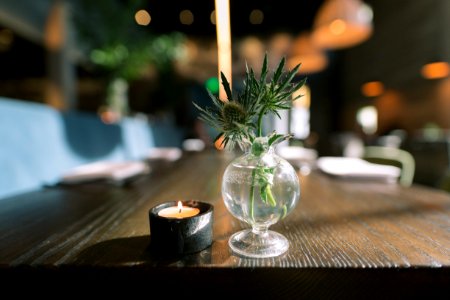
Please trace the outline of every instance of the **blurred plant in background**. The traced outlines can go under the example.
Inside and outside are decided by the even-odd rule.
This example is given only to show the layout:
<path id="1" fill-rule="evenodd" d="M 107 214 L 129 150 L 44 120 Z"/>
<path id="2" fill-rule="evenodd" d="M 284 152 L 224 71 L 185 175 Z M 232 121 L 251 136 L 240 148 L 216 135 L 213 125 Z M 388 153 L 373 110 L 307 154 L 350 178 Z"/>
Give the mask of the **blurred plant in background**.
<path id="1" fill-rule="evenodd" d="M 80 0 L 73 3 L 73 9 L 72 13 L 76 36 L 85 65 L 93 66 L 101 70 L 107 81 L 107 93 L 105 101 L 106 108 L 112 119 L 114 114 L 119 118 L 129 112 L 127 95 L 129 82 L 141 78 L 152 67 L 161 73 L 172 73 L 173 63 L 182 53 L 182 45 L 184 41 L 184 36 L 177 32 L 161 35 L 152 34 L 148 28 L 138 25 L 135 20 L 135 13 L 145 7 L 143 0 L 130 0 L 126 1 L 114 0 Z"/>

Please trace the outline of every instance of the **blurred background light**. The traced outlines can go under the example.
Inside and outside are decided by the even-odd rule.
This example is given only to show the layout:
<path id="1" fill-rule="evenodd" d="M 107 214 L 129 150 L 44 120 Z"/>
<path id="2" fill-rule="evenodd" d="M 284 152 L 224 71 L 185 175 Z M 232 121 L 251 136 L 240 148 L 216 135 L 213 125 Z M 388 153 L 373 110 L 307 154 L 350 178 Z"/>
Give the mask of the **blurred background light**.
<path id="1" fill-rule="evenodd" d="M 312 35 L 313 40 L 318 47 L 329 49 L 337 49 L 349 47 L 356 45 L 368 39 L 372 33 L 372 22 L 373 14 L 371 8 L 366 4 L 358 0 L 327 0 L 321 7 L 317 13 L 314 23 L 314 29 Z"/>
<path id="2" fill-rule="evenodd" d="M 149 13 L 145 10 L 140 10 L 136 12 L 135 16 L 135 20 L 138 25 L 145 26 L 149 25 L 151 21 L 151 17 Z"/>
<path id="3" fill-rule="evenodd" d="M 288 55 L 287 60 L 287 65 L 290 69 L 294 68 L 297 64 L 301 63 L 301 66 L 299 70 L 299 74 L 304 74 L 315 73 L 324 70 L 328 64 L 328 60 L 324 52 L 315 46 L 312 42 L 309 35 L 306 33 L 302 33 L 295 38 L 292 44 L 291 49 Z"/>
<path id="4" fill-rule="evenodd" d="M 438 79 L 448 77 L 450 73 L 450 67 L 448 62 L 432 62 L 434 63 L 430 63 L 423 66 L 421 72 L 422 76 L 427 79 Z"/>
<path id="5" fill-rule="evenodd" d="M 1 30 L 0 31 L 0 51 L 4 51 L 8 50 L 11 46 L 13 42 L 14 38 L 14 34 L 13 33 L 10 29 L 3 29 Z"/>
<path id="6" fill-rule="evenodd" d="M 378 114 L 377 109 L 373 106 L 367 106 L 359 109 L 357 113 L 357 121 L 358 123 L 361 127 L 364 133 L 368 135 L 374 134 L 377 130 L 378 120 Z"/>
<path id="7" fill-rule="evenodd" d="M 185 9 L 187 10 L 182 10 L 179 15 L 179 19 L 182 24 L 185 25 L 191 25 L 194 21 L 194 17 L 193 13 L 189 10 Z"/>
<path id="8" fill-rule="evenodd" d="M 217 94 L 219 91 L 219 81 L 217 77 L 211 77 L 207 79 L 205 83 L 205 87 L 213 94 Z"/>
<path id="9" fill-rule="evenodd" d="M 264 19 L 264 14 L 261 10 L 257 9 L 253 9 L 250 13 L 249 18 L 249 22 L 254 25 L 258 25 L 263 23 Z"/>
<path id="10" fill-rule="evenodd" d="M 369 97 L 375 97 L 379 96 L 383 94 L 385 89 L 383 83 L 379 81 L 373 81 L 365 83 L 364 83 L 361 88 L 361 91 L 364 96 Z"/>
<path id="11" fill-rule="evenodd" d="M 210 15 L 210 20 L 213 25 L 216 25 L 216 12 L 217 11 L 213 10 Z"/>

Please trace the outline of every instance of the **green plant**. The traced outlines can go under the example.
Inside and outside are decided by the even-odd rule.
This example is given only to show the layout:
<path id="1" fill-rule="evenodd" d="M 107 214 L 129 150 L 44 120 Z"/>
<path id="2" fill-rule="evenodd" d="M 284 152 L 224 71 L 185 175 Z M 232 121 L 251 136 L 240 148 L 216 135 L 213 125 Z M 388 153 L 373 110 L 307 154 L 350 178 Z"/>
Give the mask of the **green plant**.
<path id="1" fill-rule="evenodd" d="M 134 16 L 138 10 L 145 8 L 146 4 L 145 0 L 79 0 L 71 2 L 71 14 L 77 40 L 77 49 L 80 54 L 82 66 L 87 70 L 93 71 L 104 79 L 106 86 L 106 92 L 104 102 L 106 110 L 111 111 L 120 116 L 126 115 L 129 111 L 128 102 L 128 87 L 130 82 L 147 77 L 155 70 L 161 80 L 160 89 L 166 92 L 173 89 L 171 85 L 173 78 L 173 62 L 182 56 L 185 36 L 178 32 L 163 34 L 156 34 L 151 32 L 151 27 L 140 26 L 136 22 Z M 165 105 L 174 105 L 173 101 L 164 101 Z M 177 99 L 175 96 L 168 99 Z"/>
<path id="2" fill-rule="evenodd" d="M 122 1 L 118 0 L 80 0 L 72 3 L 72 17 L 75 27 L 78 48 L 84 55 L 85 61 L 101 68 L 111 78 L 122 78 L 129 81 L 139 78 L 150 64 L 160 71 L 166 71 L 171 68 L 171 63 L 181 54 L 181 45 L 185 39 L 181 33 L 175 32 L 168 34 L 152 34 L 148 28 L 137 25 L 133 17 L 136 11 L 145 7 L 145 2 L 141 0 Z"/>
<path id="3" fill-rule="evenodd" d="M 280 134 L 273 132 L 267 136 L 263 136 L 262 125 L 263 115 L 274 114 L 281 118 L 278 112 L 282 110 L 290 109 L 294 100 L 298 99 L 301 95 L 293 98 L 293 93 L 303 86 L 307 82 L 305 78 L 296 83 L 291 83 L 300 68 L 300 64 L 288 72 L 283 71 L 285 64 L 285 58 L 282 58 L 271 79 L 269 76 L 267 53 L 263 62 L 260 78 L 256 78 L 254 70 L 246 66 L 243 91 L 235 96 L 231 90 L 230 85 L 225 75 L 221 72 L 222 84 L 226 93 L 227 99 L 220 99 L 208 91 L 214 107 L 203 108 L 194 103 L 195 107 L 200 111 L 200 119 L 220 132 L 215 141 L 223 137 L 222 144 L 228 148 L 233 148 L 237 144 L 243 149 L 250 149 L 252 155 L 259 157 L 265 153 L 269 148 L 284 140 L 291 138 L 292 134 Z M 276 202 L 271 190 L 272 185 L 274 168 L 260 166 L 252 170 L 252 184 L 250 192 L 251 209 L 250 213 L 253 218 L 254 194 L 256 186 L 260 187 L 261 200 L 268 205 L 275 206 Z"/>

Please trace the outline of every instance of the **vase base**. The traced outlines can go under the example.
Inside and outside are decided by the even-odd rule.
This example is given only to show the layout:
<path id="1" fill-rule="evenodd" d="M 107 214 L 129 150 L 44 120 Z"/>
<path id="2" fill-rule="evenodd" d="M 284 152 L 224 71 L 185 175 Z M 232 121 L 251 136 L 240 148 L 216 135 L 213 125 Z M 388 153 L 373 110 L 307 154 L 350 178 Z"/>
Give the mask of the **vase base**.
<path id="1" fill-rule="evenodd" d="M 254 233 L 250 228 L 236 233 L 231 236 L 228 243 L 233 252 L 239 255 L 254 258 L 263 258 L 279 256 L 287 251 L 289 247 L 289 241 L 282 235 L 273 231 L 269 231 L 259 234 Z"/>

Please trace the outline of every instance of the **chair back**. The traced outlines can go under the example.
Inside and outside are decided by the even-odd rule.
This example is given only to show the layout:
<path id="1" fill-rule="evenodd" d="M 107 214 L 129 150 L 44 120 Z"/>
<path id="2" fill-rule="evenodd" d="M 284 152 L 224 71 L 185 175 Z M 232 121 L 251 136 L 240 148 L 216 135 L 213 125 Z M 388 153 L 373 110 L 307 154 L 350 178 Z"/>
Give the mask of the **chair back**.
<path id="1" fill-rule="evenodd" d="M 396 148 L 379 146 L 366 146 L 364 150 L 363 158 L 368 161 L 375 163 L 393 165 L 399 167 L 401 170 L 401 174 L 399 178 L 399 183 L 404 186 L 410 186 L 413 182 L 415 170 L 415 161 L 412 155 L 408 152 L 404 150 Z"/>

